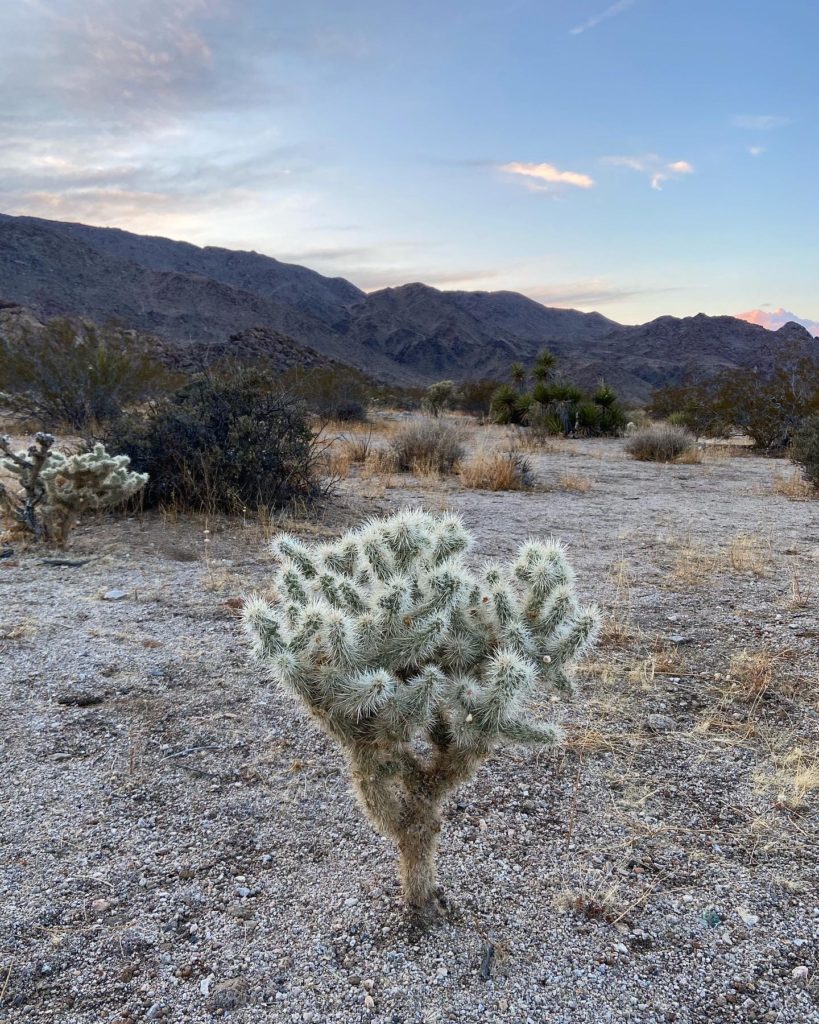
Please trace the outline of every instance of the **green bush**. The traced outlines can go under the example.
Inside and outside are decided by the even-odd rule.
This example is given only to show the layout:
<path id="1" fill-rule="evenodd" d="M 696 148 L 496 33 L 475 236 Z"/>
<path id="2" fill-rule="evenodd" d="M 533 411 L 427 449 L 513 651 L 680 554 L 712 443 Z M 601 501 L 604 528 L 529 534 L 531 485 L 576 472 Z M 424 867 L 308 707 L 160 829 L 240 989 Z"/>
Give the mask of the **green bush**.
<path id="1" fill-rule="evenodd" d="M 790 457 L 793 462 L 801 466 L 806 480 L 819 490 L 819 414 L 807 418 L 795 433 L 790 448 Z"/>
<path id="2" fill-rule="evenodd" d="M 217 375 L 209 371 L 196 377 L 164 401 L 114 422 L 105 439 L 111 448 L 129 456 L 134 470 L 150 474 L 143 498 L 146 506 L 171 505 L 186 509 L 235 513 L 245 509 L 275 508 L 316 499 L 322 492 L 318 471 L 320 451 L 302 404 L 290 394 L 282 391 L 274 374 L 254 367 L 235 368 Z"/>
<path id="3" fill-rule="evenodd" d="M 411 422 L 399 430 L 393 438 L 390 445 L 390 454 L 398 471 L 407 472 L 451 472 L 455 466 L 464 456 L 463 433 L 461 428 L 445 420 L 426 418 Z"/>
<path id="4" fill-rule="evenodd" d="M 181 381 L 152 357 L 148 349 L 116 327 L 97 328 L 89 324 L 77 324 L 65 319 L 53 319 L 40 331 L 29 331 L 16 338 L 0 339 L 0 391 L 13 414 L 47 428 L 62 426 L 78 431 L 113 420 L 129 406 L 166 393 Z"/>
<path id="5" fill-rule="evenodd" d="M 639 429 L 626 442 L 625 449 L 636 460 L 645 461 L 671 462 L 688 452 L 696 448 L 696 437 L 686 428 L 665 423 L 658 423 Z"/>
<path id="6" fill-rule="evenodd" d="M 284 385 L 302 400 L 307 410 L 322 419 L 344 422 L 361 422 L 367 419 L 367 408 L 371 395 L 370 385 L 365 375 L 350 367 L 338 366 L 334 367 L 304 368 L 289 371 L 283 379 Z"/>

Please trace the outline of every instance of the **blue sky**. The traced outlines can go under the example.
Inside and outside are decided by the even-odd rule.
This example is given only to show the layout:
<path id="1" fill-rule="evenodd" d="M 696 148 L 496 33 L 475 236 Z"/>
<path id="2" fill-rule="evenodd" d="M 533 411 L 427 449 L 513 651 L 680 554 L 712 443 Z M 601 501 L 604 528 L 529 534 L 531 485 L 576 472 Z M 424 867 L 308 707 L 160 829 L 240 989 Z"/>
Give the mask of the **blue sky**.
<path id="1" fill-rule="evenodd" d="M 665 314 L 726 313 L 782 307 L 819 320 L 819 203 L 817 199 L 819 87 L 815 82 L 819 8 L 814 0 L 469 0 L 304 0 L 299 4 L 245 0 L 17 0 L 0 8 L 0 210 L 125 228 L 207 244 L 249 248 L 347 277 L 368 289 L 419 279 L 440 287 L 515 288 L 547 303 L 601 311 L 625 323 Z"/>

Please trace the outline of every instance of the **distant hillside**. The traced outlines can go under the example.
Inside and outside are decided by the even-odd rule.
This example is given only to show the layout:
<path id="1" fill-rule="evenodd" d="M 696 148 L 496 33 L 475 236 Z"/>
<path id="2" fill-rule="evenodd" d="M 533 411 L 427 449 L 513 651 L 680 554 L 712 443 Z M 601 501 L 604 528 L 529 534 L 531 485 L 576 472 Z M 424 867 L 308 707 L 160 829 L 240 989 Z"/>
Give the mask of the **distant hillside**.
<path id="1" fill-rule="evenodd" d="M 805 328 L 789 323 L 777 332 L 731 317 L 661 317 L 645 325 L 625 327 L 597 313 L 547 307 L 515 292 L 445 292 L 417 283 L 366 294 L 349 282 L 262 255 L 136 235 L 125 231 L 0 214 L 0 298 L 29 308 L 41 317 L 70 313 L 101 322 L 114 319 L 127 326 L 154 334 L 182 350 L 210 347 L 242 350 L 251 338 L 252 348 L 300 346 L 314 350 L 314 356 L 346 363 L 386 381 L 408 384 L 440 379 L 506 375 L 511 361 L 530 363 L 544 345 L 559 354 L 562 373 L 592 387 L 603 375 L 629 403 L 644 403 L 656 385 L 678 381 L 690 373 L 758 363 L 784 337 L 811 338 Z"/>

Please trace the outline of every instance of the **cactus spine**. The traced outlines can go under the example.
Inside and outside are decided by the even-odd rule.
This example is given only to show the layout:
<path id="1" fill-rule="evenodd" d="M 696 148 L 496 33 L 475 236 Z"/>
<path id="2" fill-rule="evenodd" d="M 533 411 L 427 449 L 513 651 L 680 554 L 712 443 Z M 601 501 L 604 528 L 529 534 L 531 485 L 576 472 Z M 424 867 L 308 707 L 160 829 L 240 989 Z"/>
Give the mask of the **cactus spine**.
<path id="1" fill-rule="evenodd" d="M 244 603 L 244 624 L 255 651 L 272 678 L 305 707 L 322 729 L 338 741 L 347 759 L 358 800 L 375 827 L 395 841 L 399 852 L 399 870 L 405 901 L 417 911 L 435 910 L 438 896 L 435 861 L 444 797 L 471 776 L 497 745 L 503 741 L 545 746 L 558 744 L 561 734 L 556 724 L 535 722 L 526 712 L 526 698 L 539 686 L 570 693 L 570 666 L 594 640 L 600 619 L 594 607 L 580 608 L 573 593 L 573 574 L 559 542 L 528 541 L 509 567 L 490 563 L 474 574 L 463 560 L 473 541 L 457 516 L 405 511 L 385 519 L 371 521 L 332 544 L 308 545 L 286 534 L 273 543 L 279 558 L 273 603 L 254 596 Z"/>

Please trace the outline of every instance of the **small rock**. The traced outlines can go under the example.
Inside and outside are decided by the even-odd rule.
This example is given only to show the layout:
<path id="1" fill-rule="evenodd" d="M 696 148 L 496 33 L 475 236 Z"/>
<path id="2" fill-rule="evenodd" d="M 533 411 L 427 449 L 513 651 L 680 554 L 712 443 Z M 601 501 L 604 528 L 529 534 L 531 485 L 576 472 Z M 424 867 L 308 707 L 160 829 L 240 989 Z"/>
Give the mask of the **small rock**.
<path id="1" fill-rule="evenodd" d="M 751 912 L 746 908 L 741 907 L 737 909 L 738 915 L 746 926 L 753 927 L 759 923 L 759 917 Z"/>
<path id="2" fill-rule="evenodd" d="M 795 980 L 805 982 L 806 982 L 808 977 L 808 968 L 804 965 L 799 965 L 793 969 L 791 977 Z"/>
<path id="3" fill-rule="evenodd" d="M 150 1007 L 146 1013 L 146 1019 L 151 1020 L 158 1019 L 162 1014 L 162 1005 L 160 1002 L 156 1002 Z"/>
<path id="4" fill-rule="evenodd" d="M 96 913 L 105 913 L 110 907 L 110 903 L 107 899 L 100 898 L 93 901 L 91 905 L 92 910 Z"/>
<path id="5" fill-rule="evenodd" d="M 56 699 L 58 704 L 65 706 L 88 707 L 100 704 L 104 701 L 105 696 L 102 692 L 84 689 L 69 689 L 59 694 Z"/>
<path id="6" fill-rule="evenodd" d="M 677 728 L 677 723 L 672 717 L 661 714 L 652 714 L 646 717 L 646 728 L 653 733 L 665 733 L 673 731 Z"/>
<path id="7" fill-rule="evenodd" d="M 371 995 L 367 994 L 364 999 L 364 1007 L 368 1010 L 374 1009 L 375 1003 L 373 998 Z"/>
<path id="8" fill-rule="evenodd" d="M 236 1010 L 247 1002 L 247 982 L 242 978 L 231 978 L 217 983 L 213 988 L 209 1000 L 209 1007 L 213 1010 Z"/>
<path id="9" fill-rule="evenodd" d="M 102 595 L 102 599 L 106 601 L 118 601 L 127 597 L 128 595 L 126 591 L 118 588 L 111 588 Z"/>

